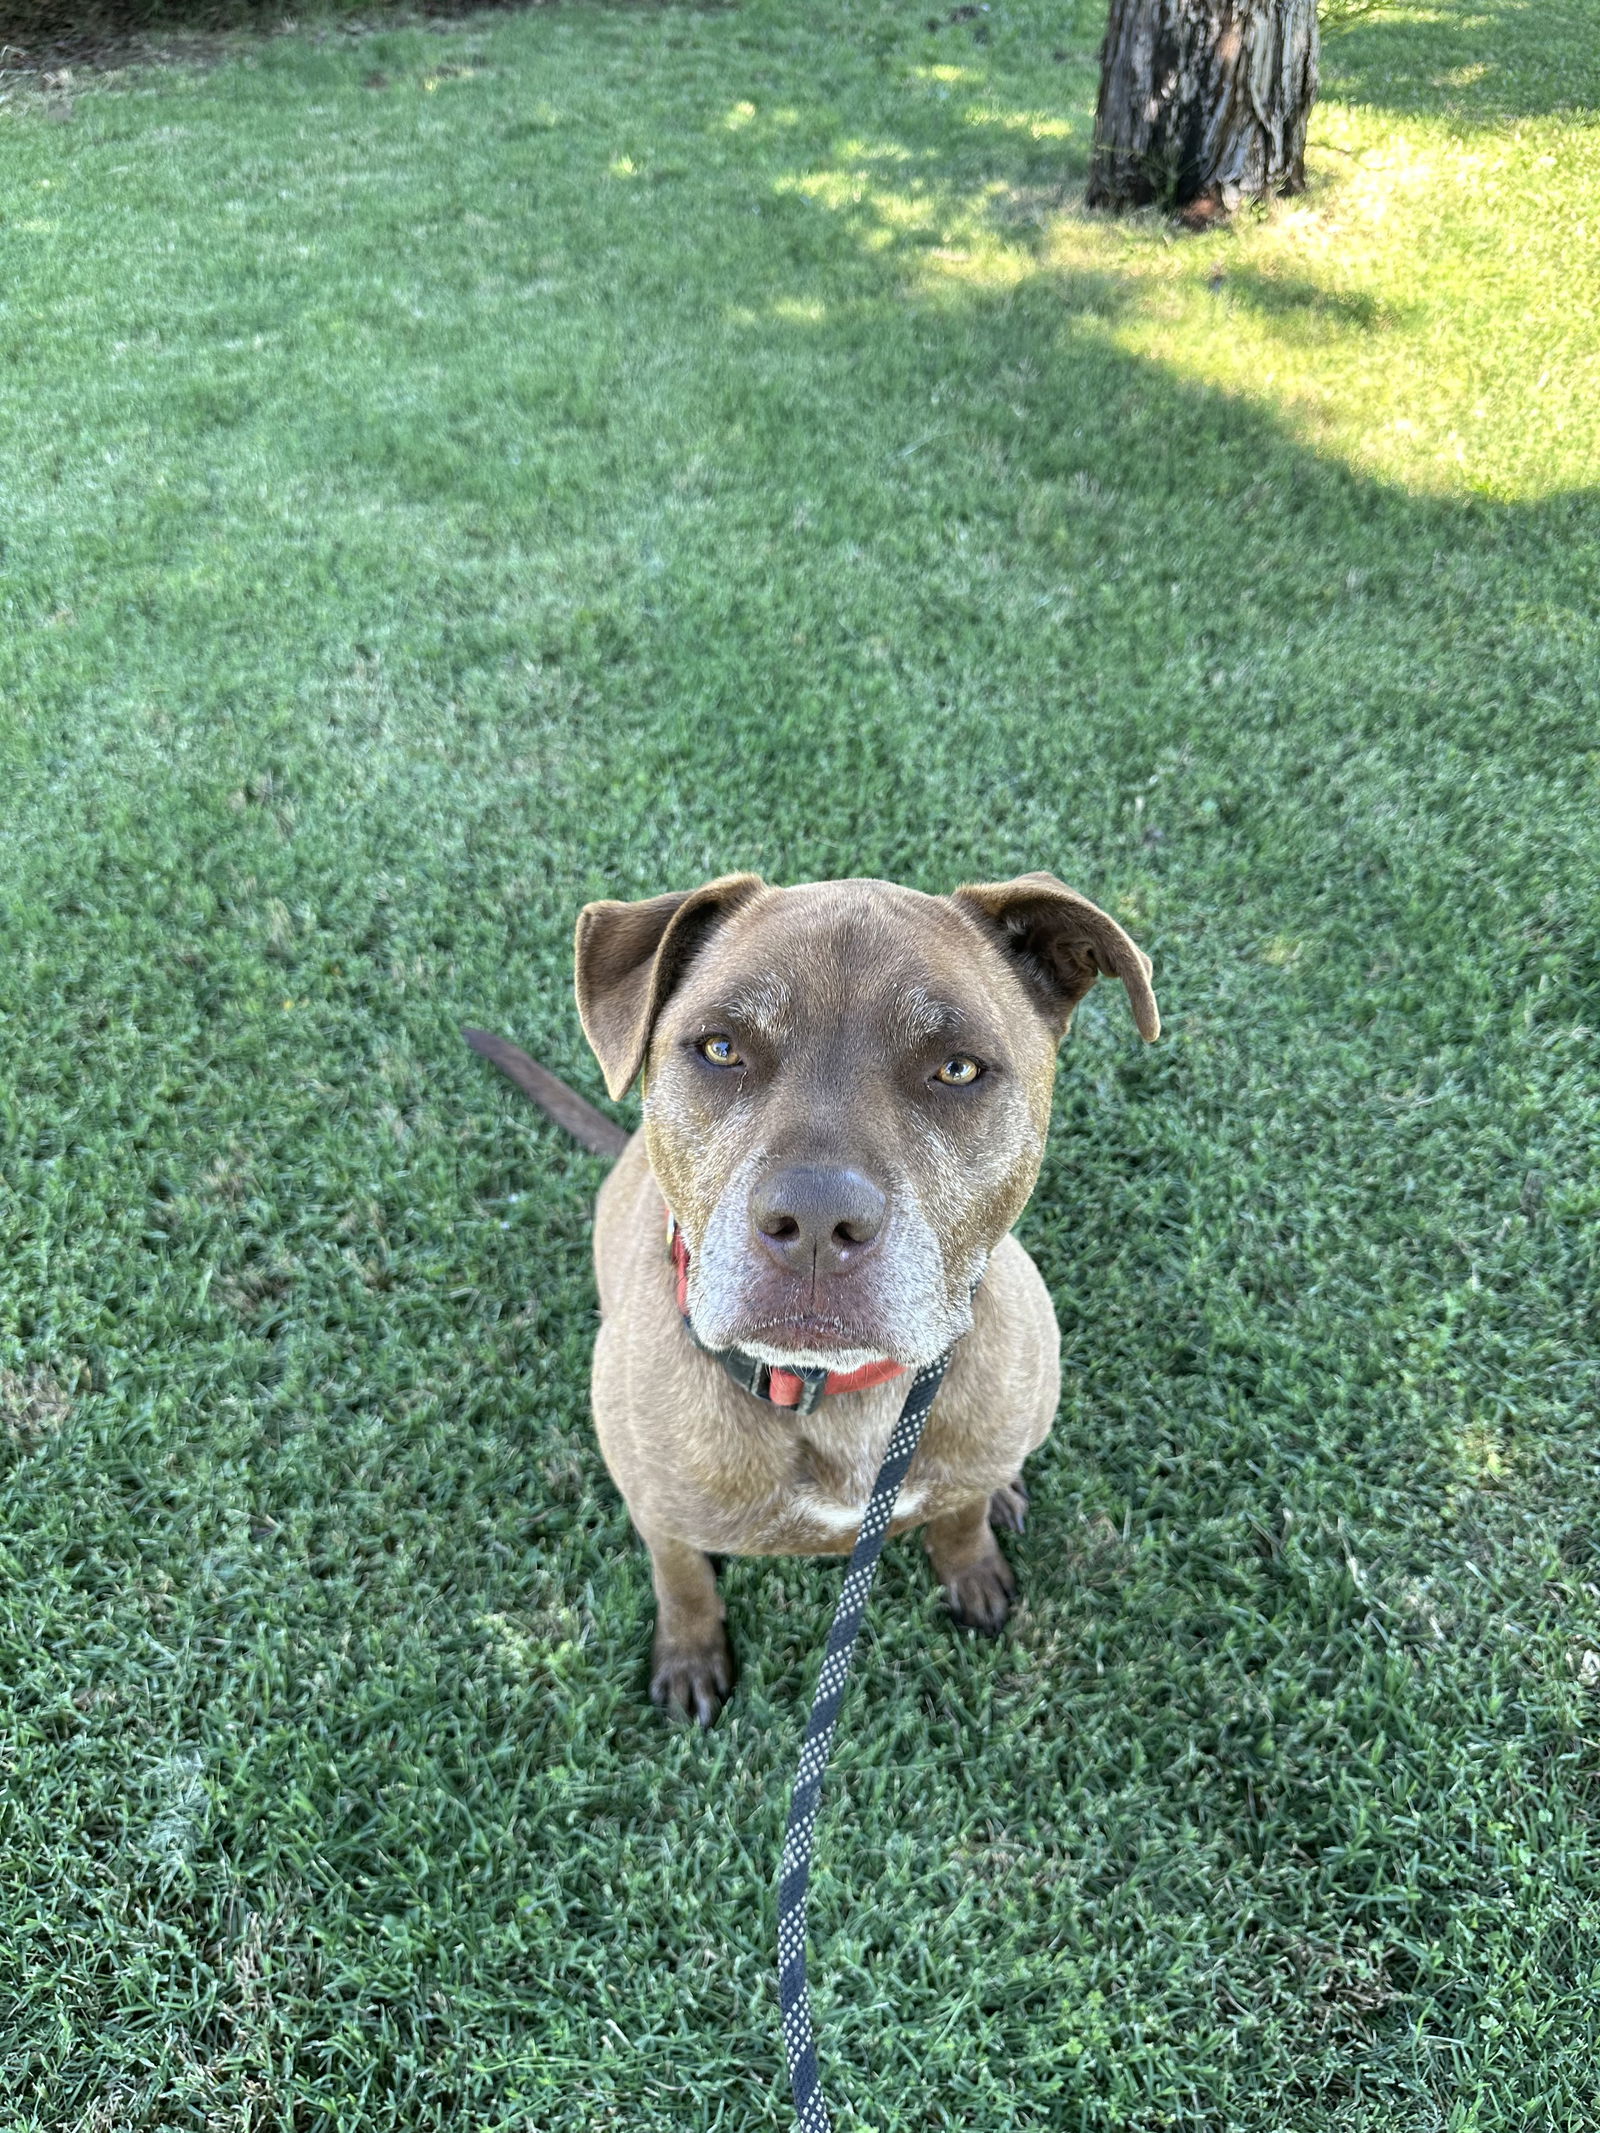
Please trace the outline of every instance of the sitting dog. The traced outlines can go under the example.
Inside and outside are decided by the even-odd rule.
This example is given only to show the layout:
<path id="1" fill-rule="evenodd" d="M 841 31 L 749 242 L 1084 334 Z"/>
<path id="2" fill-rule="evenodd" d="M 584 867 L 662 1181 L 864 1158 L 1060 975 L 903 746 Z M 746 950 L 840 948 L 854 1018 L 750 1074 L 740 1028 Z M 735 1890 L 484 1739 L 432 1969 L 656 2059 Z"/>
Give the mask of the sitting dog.
<path id="1" fill-rule="evenodd" d="M 948 1352 L 952 1359 L 896 1505 L 891 1535 L 918 1526 L 957 1620 L 991 1634 L 1003 1624 L 1016 1586 L 992 1527 L 1022 1528 L 1022 1463 L 1050 1432 L 1059 1393 L 1059 1335 L 1050 1298 L 1032 1261 L 1010 1232 L 1037 1180 L 1050 1115 L 1057 1048 L 1077 1004 L 1101 974 L 1121 980 L 1144 1039 L 1160 1033 L 1148 959 L 1108 915 L 1044 872 L 936 897 L 872 879 L 776 888 L 747 873 L 637 903 L 590 903 L 576 925 L 576 988 L 580 1017 L 614 1099 L 642 1077 L 644 1119 L 600 1191 L 594 1241 L 602 1320 L 593 1360 L 593 1412 L 603 1456 L 651 1558 L 657 1610 L 650 1692 L 655 1703 L 710 1725 L 732 1687 L 733 1665 L 712 1555 L 849 1553 L 912 1370 Z"/>

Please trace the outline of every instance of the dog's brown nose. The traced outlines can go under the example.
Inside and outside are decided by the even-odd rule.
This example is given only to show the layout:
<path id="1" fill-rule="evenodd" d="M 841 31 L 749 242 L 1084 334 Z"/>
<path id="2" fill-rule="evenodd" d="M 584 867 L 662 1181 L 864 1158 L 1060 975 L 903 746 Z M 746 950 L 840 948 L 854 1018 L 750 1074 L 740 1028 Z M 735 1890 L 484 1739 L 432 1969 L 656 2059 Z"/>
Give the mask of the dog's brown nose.
<path id="1" fill-rule="evenodd" d="M 873 1246 L 882 1228 L 888 1204 L 882 1191 L 860 1172 L 846 1168 L 794 1165 L 770 1175 L 751 1195 L 752 1224 L 766 1249 L 781 1267 L 796 1272 L 842 1273 Z"/>

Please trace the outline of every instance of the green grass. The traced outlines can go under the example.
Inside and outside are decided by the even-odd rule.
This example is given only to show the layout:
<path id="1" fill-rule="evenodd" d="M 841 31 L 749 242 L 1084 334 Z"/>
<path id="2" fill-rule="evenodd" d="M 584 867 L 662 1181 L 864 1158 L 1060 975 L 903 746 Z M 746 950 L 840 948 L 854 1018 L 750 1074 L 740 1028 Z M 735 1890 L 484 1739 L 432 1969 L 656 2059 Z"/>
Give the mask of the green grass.
<path id="1" fill-rule="evenodd" d="M 934 888 L 1046 865 L 1117 910 L 1154 956 L 1168 1034 L 1146 1053 L 1115 998 L 1092 1000 L 1065 1055 L 1049 1164 L 1022 1228 L 1059 1301 L 1068 1372 L 1017 1561 L 1026 1603 L 996 1645 L 951 1632 L 916 1545 L 889 1552 L 831 1780 L 813 1903 L 815 2005 L 840 2127 L 1269 2133 L 1589 2128 L 1600 2048 L 1600 1164 L 1600 556 L 1594 23 L 1581 0 L 1394 8 L 1330 43 L 1307 199 L 1205 240 L 1081 216 L 1098 11 L 1020 0 L 930 34 L 926 6 L 755 1 L 729 12 L 568 7 L 420 29 L 234 44 L 214 70 L 134 74 L 0 106 L 1 1036 L 0 2071 L 17 2128 L 705 2132 L 788 2125 L 772 1978 L 773 1878 L 790 1775 L 839 1566 L 737 1561 L 724 1574 L 744 1681 L 714 1735 L 670 1731 L 644 1703 L 649 1580 L 587 1425 L 588 1207 L 600 1174 L 460 1046 L 461 1021 L 503 1028 L 592 1095 L 567 966 L 575 907 L 753 865 L 779 880 L 875 872 Z"/>

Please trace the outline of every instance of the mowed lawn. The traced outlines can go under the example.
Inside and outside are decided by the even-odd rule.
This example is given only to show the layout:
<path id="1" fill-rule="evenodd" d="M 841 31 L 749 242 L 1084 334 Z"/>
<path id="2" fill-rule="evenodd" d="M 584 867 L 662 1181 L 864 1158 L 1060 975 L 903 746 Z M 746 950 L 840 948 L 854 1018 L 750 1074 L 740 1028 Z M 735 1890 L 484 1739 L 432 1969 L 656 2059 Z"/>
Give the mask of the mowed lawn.
<path id="1" fill-rule="evenodd" d="M 791 1773 L 840 1564 L 733 1561 L 724 1574 L 743 1682 L 712 1735 L 671 1728 L 645 1703 L 649 1578 L 588 1427 L 589 1207 L 601 1173 L 460 1045 L 463 1021 L 499 1028 L 597 1096 L 569 993 L 574 911 L 751 866 L 779 881 L 875 873 L 934 889 L 1046 866 L 1112 908 L 1153 954 L 1167 1031 L 1148 1051 L 1103 987 L 1065 1048 L 1049 1162 L 1021 1230 L 1058 1299 L 1066 1390 L 1014 1557 L 1025 1601 L 998 1643 L 954 1632 L 914 1541 L 888 1552 L 831 1776 L 813 1899 L 813 1975 L 825 2078 L 841 2128 L 1342 2133 L 1591 2128 L 1600 2073 L 1600 623 L 1600 69 L 1586 0 L 1395 5 L 1328 42 L 1307 198 L 1199 240 L 1081 213 L 1101 9 L 1017 0 L 930 32 L 928 3 L 754 0 L 730 10 L 569 6 L 375 34 L 327 30 L 222 46 L 219 64 L 10 89 L 0 107 L 0 1252 L 0 2080 L 18 2129 L 725 2133 L 790 2124 L 773 1986 L 774 1876 Z"/>

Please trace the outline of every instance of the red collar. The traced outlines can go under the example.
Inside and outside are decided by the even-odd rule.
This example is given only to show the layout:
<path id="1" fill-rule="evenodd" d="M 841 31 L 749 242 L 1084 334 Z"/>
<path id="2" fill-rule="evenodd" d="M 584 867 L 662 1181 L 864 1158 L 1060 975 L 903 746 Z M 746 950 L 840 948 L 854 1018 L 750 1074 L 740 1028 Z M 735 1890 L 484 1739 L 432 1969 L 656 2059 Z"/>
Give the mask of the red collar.
<path id="1" fill-rule="evenodd" d="M 793 1369 L 768 1365 L 742 1351 L 709 1350 L 742 1388 L 778 1407 L 809 1413 L 819 1397 L 871 1389 L 903 1374 L 905 1367 L 889 1359 L 873 1360 L 850 1372 Z M 690 1251 L 675 1219 L 668 1210 L 667 1221 L 670 1256 L 675 1269 L 677 1306 L 691 1335 L 696 1341 L 687 1305 Z"/>

